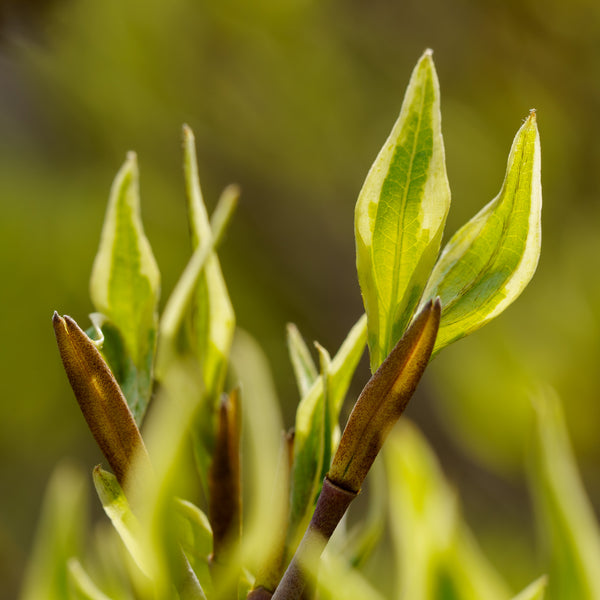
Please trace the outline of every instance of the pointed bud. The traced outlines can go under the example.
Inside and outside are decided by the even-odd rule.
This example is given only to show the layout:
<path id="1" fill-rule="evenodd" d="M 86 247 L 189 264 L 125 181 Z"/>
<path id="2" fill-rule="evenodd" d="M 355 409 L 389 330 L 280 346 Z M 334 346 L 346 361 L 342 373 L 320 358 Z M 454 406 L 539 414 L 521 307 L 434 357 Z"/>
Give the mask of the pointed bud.
<path id="1" fill-rule="evenodd" d="M 208 484 L 209 490 L 209 518 L 213 532 L 213 562 L 220 562 L 223 558 L 223 553 L 233 543 L 239 541 L 241 530 L 241 482 L 240 459 L 241 416 L 239 389 L 235 388 L 229 395 L 224 395 L 219 407 L 217 433 L 216 437 L 212 463 L 209 472 Z"/>
<path id="2" fill-rule="evenodd" d="M 364 388 L 349 418 L 327 477 L 339 487 L 355 492 L 359 491 L 363 481 L 390 430 L 402 413 L 414 392 L 431 356 L 440 322 L 441 305 L 439 299 L 428 303 L 415 319 L 404 335 Z"/>
<path id="3" fill-rule="evenodd" d="M 122 487 L 126 481 L 133 463 L 137 460 L 136 468 L 148 469 L 150 462 L 142 438 L 123 394 L 109 368 L 93 342 L 70 316 L 61 317 L 55 312 L 53 318 L 53 325 L 62 361 L 73 391 L 86 421 L 97 443 Z"/>

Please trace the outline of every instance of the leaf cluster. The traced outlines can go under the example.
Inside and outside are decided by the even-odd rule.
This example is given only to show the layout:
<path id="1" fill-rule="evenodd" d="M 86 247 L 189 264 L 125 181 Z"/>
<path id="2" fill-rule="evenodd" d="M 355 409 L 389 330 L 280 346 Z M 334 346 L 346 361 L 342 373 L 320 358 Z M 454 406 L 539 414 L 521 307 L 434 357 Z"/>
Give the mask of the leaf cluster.
<path id="1" fill-rule="evenodd" d="M 480 553 L 460 515 L 457 502 L 425 441 L 409 423 L 392 432 L 432 356 L 500 314 L 524 289 L 535 272 L 540 250 L 540 149 L 535 112 L 531 112 L 515 136 L 500 194 L 453 235 L 440 253 L 450 201 L 441 128 L 439 85 L 429 50 L 415 66 L 398 119 L 369 172 L 356 204 L 355 227 L 358 278 L 366 308 L 334 356 L 317 343 L 317 363 L 296 326 L 288 327 L 288 346 L 300 396 L 293 430 L 284 431 L 266 361 L 256 341 L 238 328 L 217 253 L 238 198 L 238 188 L 226 188 L 210 218 L 200 189 L 193 133 L 184 126 L 184 167 L 192 254 L 159 319 L 160 274 L 141 223 L 136 157 L 130 153 L 113 186 L 89 289 L 96 312 L 87 336 L 70 317 L 54 316 L 54 326 L 63 362 L 80 407 L 114 475 L 98 466 L 92 472 L 96 491 L 118 537 L 99 532 L 93 553 L 81 560 L 80 545 L 68 535 L 61 551 L 36 551 L 22 598 L 276 598 L 380 598 L 359 568 L 372 556 L 389 512 L 397 573 L 396 595 L 401 598 L 509 598 L 506 586 Z M 568 443 L 548 441 L 540 428 L 537 474 L 542 473 L 540 504 L 551 518 L 561 515 L 563 526 L 550 529 L 562 539 L 588 525 L 569 521 L 569 507 L 556 503 L 558 484 L 569 476 L 573 487 L 579 486 L 572 469 L 559 474 L 543 471 L 553 450 L 569 462 Z M 82 483 L 59 472 L 48 497 L 47 533 L 40 537 L 40 548 L 51 546 L 69 530 L 63 497 Z M 371 507 L 361 528 L 349 528 L 342 519 L 389 435 L 391 440 L 384 450 L 387 487 L 375 469 Z M 373 374 L 357 401 L 342 434 L 338 423 L 342 406 L 366 344 Z M 593 597 L 596 579 L 577 544 L 565 544 L 565 563 L 581 577 L 580 598 Z M 546 580 L 540 579 L 517 597 L 521 600 L 542 598 Z M 556 416 L 547 429 L 560 439 L 562 423 Z M 195 501 L 180 499 L 182 490 Z"/>

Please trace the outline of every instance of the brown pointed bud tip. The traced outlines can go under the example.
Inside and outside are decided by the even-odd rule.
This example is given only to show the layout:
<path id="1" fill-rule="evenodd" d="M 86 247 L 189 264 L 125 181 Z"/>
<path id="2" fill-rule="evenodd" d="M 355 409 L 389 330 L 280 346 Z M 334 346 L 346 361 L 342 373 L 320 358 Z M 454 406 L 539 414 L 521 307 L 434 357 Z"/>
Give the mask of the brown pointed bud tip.
<path id="1" fill-rule="evenodd" d="M 62 361 L 70 383 L 84 417 L 95 439 L 122 487 L 128 477 L 135 460 L 135 472 L 140 474 L 149 472 L 149 459 L 141 435 L 121 390 L 105 361 L 93 342 L 70 316 L 61 317 L 56 311 L 53 316 L 53 325 Z"/>
<path id="2" fill-rule="evenodd" d="M 366 475 L 379 451 L 389 431 L 401 415 L 414 392 L 428 363 L 433 350 L 440 322 L 441 304 L 439 298 L 434 301 L 429 301 L 415 318 L 401 339 L 371 378 L 363 390 L 349 418 L 332 463 L 328 476 L 331 481 L 342 488 L 358 492 Z"/>
<path id="3" fill-rule="evenodd" d="M 241 412 L 239 388 L 235 388 L 229 395 L 224 395 L 219 406 L 217 432 L 211 466 L 208 475 L 209 505 L 209 518 L 213 532 L 214 560 L 218 562 L 224 548 L 239 539 L 241 531 L 241 478 L 240 455 L 241 423 Z"/>

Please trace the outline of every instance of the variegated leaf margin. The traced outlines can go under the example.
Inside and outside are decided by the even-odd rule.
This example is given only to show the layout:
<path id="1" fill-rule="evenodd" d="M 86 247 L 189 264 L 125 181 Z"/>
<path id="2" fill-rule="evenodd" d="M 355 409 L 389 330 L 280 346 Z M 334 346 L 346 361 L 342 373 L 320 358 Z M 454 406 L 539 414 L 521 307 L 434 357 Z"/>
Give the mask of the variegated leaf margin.
<path id="1" fill-rule="evenodd" d="M 371 358 L 371 370 L 375 371 L 402 335 L 413 315 L 438 254 L 445 222 L 450 203 L 450 192 L 446 173 L 444 149 L 441 128 L 439 86 L 431 51 L 426 51 L 414 69 L 397 122 L 370 170 L 359 196 L 355 211 L 355 228 L 358 276 L 368 320 L 368 340 Z"/>
<path id="2" fill-rule="evenodd" d="M 505 179 L 500 194 L 458 231 L 450 239 L 434 269 L 424 294 L 424 301 L 440 296 L 442 303 L 442 319 L 434 353 L 453 342 L 471 333 L 498 315 L 519 296 L 531 279 L 536 269 L 541 249 L 541 210 L 542 204 L 540 143 L 534 110 L 516 134 L 510 153 Z"/>
<path id="3" fill-rule="evenodd" d="M 137 161 L 135 153 L 129 153 L 126 161 L 116 176 L 112 187 L 98 251 L 93 265 L 90 283 L 90 295 L 95 308 L 115 327 L 122 339 L 126 352 L 112 351 L 112 355 L 119 357 L 119 364 L 110 364 L 115 374 L 124 373 L 124 378 L 119 381 L 122 386 L 137 423 L 141 422 L 151 394 L 152 368 L 156 343 L 157 321 L 157 307 L 160 290 L 160 274 L 148 240 L 145 235 L 141 219 Z"/>

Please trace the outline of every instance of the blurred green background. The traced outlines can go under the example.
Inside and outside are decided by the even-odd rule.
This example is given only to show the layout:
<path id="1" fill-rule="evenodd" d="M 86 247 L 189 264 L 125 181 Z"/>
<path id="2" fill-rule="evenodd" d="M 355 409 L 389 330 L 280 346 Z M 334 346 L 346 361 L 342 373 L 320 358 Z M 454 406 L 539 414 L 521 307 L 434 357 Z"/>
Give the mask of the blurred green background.
<path id="1" fill-rule="evenodd" d="M 287 423 L 291 425 L 297 396 L 285 349 L 285 322 L 296 321 L 304 335 L 335 351 L 362 309 L 354 266 L 353 207 L 366 173 L 397 116 L 410 71 L 425 48 L 432 47 L 441 85 L 443 127 L 453 203 L 447 227 L 448 235 L 496 195 L 500 187 L 512 138 L 531 107 L 537 109 L 542 142 L 544 205 L 542 260 L 531 286 L 507 313 L 478 333 L 444 351 L 434 363 L 408 413 L 426 433 L 462 497 L 465 514 L 488 556 L 514 587 L 522 587 L 537 574 L 538 552 L 524 477 L 531 422 L 530 392 L 540 381 L 553 385 L 561 395 L 588 492 L 597 509 L 600 505 L 600 367 L 600 144 L 600 4 L 594 0 L 563 2 L 454 0 L 450 1 L 234 0 L 102 0 L 5 1 L 0 4 L 0 276 L 1 286 L 0 523 L 0 597 L 14 598 L 31 544 L 44 486 L 55 463 L 68 458 L 89 469 L 101 459 L 74 401 L 58 358 L 50 322 L 53 309 L 71 315 L 85 326 L 91 309 L 87 287 L 111 181 L 130 148 L 139 154 L 144 223 L 163 274 L 163 303 L 189 257 L 181 163 L 180 125 L 186 121 L 195 130 L 204 194 L 210 207 L 226 184 L 237 181 L 242 187 L 241 204 L 220 255 L 240 325 L 256 336 L 271 360 Z M 369 373 L 365 362 L 358 378 L 365 381 Z"/>

